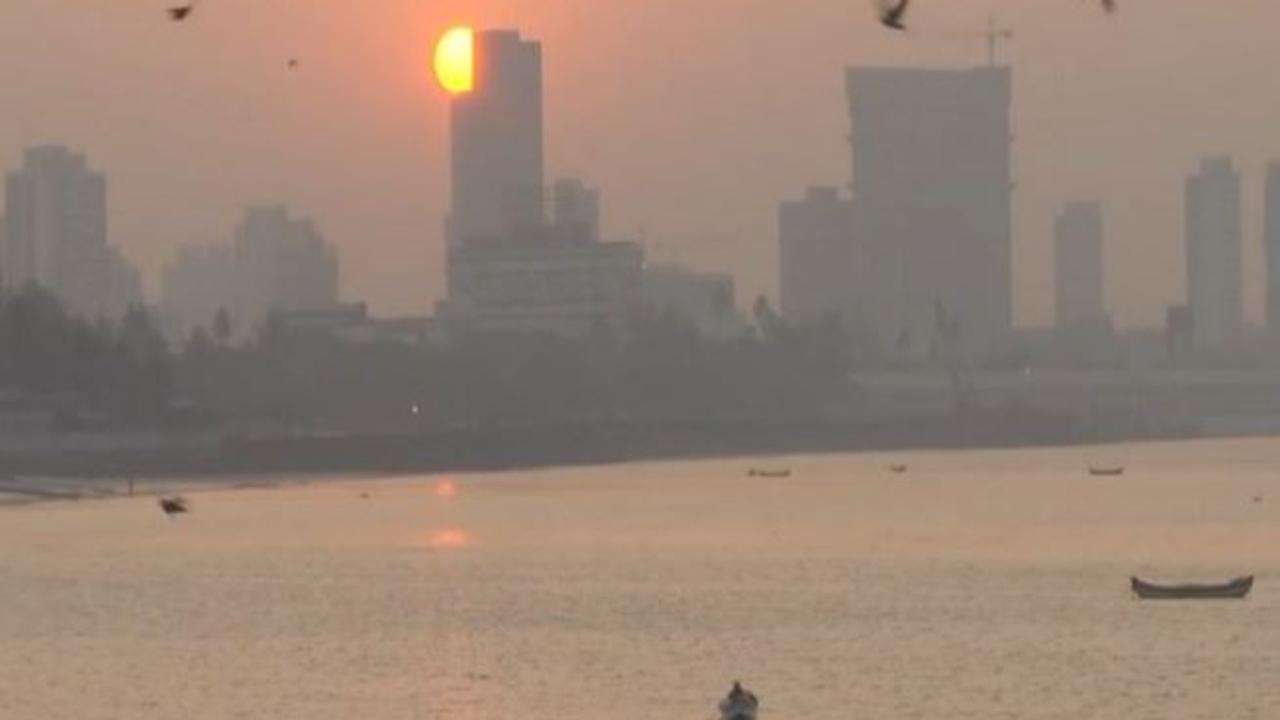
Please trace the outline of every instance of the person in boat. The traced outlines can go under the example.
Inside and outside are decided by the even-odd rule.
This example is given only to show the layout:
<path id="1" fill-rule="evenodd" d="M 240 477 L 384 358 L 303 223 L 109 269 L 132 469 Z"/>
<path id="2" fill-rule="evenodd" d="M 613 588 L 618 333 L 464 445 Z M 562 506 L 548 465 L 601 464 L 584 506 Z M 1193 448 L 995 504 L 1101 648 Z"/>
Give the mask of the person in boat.
<path id="1" fill-rule="evenodd" d="M 759 704 L 756 696 L 742 687 L 740 681 L 735 681 L 729 693 L 719 704 L 719 708 L 722 720 L 755 720 Z"/>

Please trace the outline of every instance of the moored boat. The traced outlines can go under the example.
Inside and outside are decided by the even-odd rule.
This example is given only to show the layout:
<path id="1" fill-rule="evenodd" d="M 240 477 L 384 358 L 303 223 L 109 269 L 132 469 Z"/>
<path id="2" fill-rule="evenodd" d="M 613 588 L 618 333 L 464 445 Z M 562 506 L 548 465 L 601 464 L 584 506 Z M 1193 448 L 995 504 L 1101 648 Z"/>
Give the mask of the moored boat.
<path id="1" fill-rule="evenodd" d="M 1092 476 L 1120 476 L 1124 475 L 1126 470 L 1122 465 L 1118 467 L 1091 467 L 1088 473 Z"/>
<path id="2" fill-rule="evenodd" d="M 749 477 L 780 479 L 790 478 L 792 473 L 790 469 L 774 470 L 763 470 L 752 468 L 748 473 Z"/>
<path id="3" fill-rule="evenodd" d="M 1131 576 L 1131 589 L 1140 599 L 1241 599 L 1250 594 L 1254 581 L 1253 575 L 1236 578 L 1222 584 L 1158 584 L 1145 581 Z"/>

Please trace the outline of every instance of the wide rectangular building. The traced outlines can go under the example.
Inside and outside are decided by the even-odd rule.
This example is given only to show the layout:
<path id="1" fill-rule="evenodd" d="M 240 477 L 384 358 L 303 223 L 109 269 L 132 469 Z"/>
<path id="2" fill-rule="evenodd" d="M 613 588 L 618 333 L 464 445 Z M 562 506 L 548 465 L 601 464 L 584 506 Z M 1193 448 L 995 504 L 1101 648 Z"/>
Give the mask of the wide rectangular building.
<path id="1" fill-rule="evenodd" d="M 639 307 L 643 290 L 643 248 L 632 242 L 587 242 L 566 227 L 549 225 L 493 240 L 473 239 L 449 251 L 448 268 L 449 297 L 437 307 L 446 331 L 493 333 L 536 333 L 583 338 L 597 332 L 623 332 L 628 315 Z"/>
<path id="2" fill-rule="evenodd" d="M 924 356 L 936 349 L 940 325 L 947 325 L 953 340 L 969 357 L 981 357 L 1003 341 L 1012 330 L 1011 237 L 1012 179 L 1010 117 L 1013 78 L 1008 67 L 983 67 L 959 71 L 898 68 L 851 68 L 847 73 L 847 90 L 852 128 L 853 188 L 859 211 L 859 231 L 874 271 L 875 325 L 884 348 L 900 356 Z"/>

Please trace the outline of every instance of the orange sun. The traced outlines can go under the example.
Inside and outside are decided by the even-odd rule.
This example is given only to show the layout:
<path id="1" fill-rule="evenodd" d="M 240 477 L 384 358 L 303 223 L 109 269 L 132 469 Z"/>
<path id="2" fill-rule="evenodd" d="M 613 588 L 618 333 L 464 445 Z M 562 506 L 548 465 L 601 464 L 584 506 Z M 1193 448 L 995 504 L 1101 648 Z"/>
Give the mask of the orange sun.
<path id="1" fill-rule="evenodd" d="M 469 26 L 451 28 L 441 37 L 436 46 L 434 56 L 434 66 L 436 77 L 442 88 L 451 95 L 459 95 L 472 91 L 474 82 L 474 32 Z"/>

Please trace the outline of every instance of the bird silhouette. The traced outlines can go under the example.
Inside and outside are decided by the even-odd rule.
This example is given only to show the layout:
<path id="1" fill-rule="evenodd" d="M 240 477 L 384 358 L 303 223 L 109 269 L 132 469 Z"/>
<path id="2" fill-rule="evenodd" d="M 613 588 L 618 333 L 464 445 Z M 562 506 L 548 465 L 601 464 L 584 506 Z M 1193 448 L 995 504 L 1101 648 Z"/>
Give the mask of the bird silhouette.
<path id="1" fill-rule="evenodd" d="M 910 0 L 899 0 L 895 3 L 888 0 L 878 0 L 877 4 L 879 17 L 881 24 L 888 28 L 899 31 L 905 30 L 906 28 L 903 22 L 904 17 L 909 4 Z"/>
<path id="2" fill-rule="evenodd" d="M 196 8 L 199 0 L 193 0 L 185 5 L 170 7 L 167 11 L 171 20 L 175 22 L 180 22 L 186 20 Z"/>
<path id="3" fill-rule="evenodd" d="M 189 512 L 189 508 L 186 499 L 179 496 L 163 497 L 158 500 L 161 510 L 168 516 L 172 516 L 176 514 L 181 514 Z"/>
<path id="4" fill-rule="evenodd" d="M 290 69 L 296 69 L 299 65 L 299 61 L 295 58 L 293 58 L 288 61 L 287 66 Z"/>

